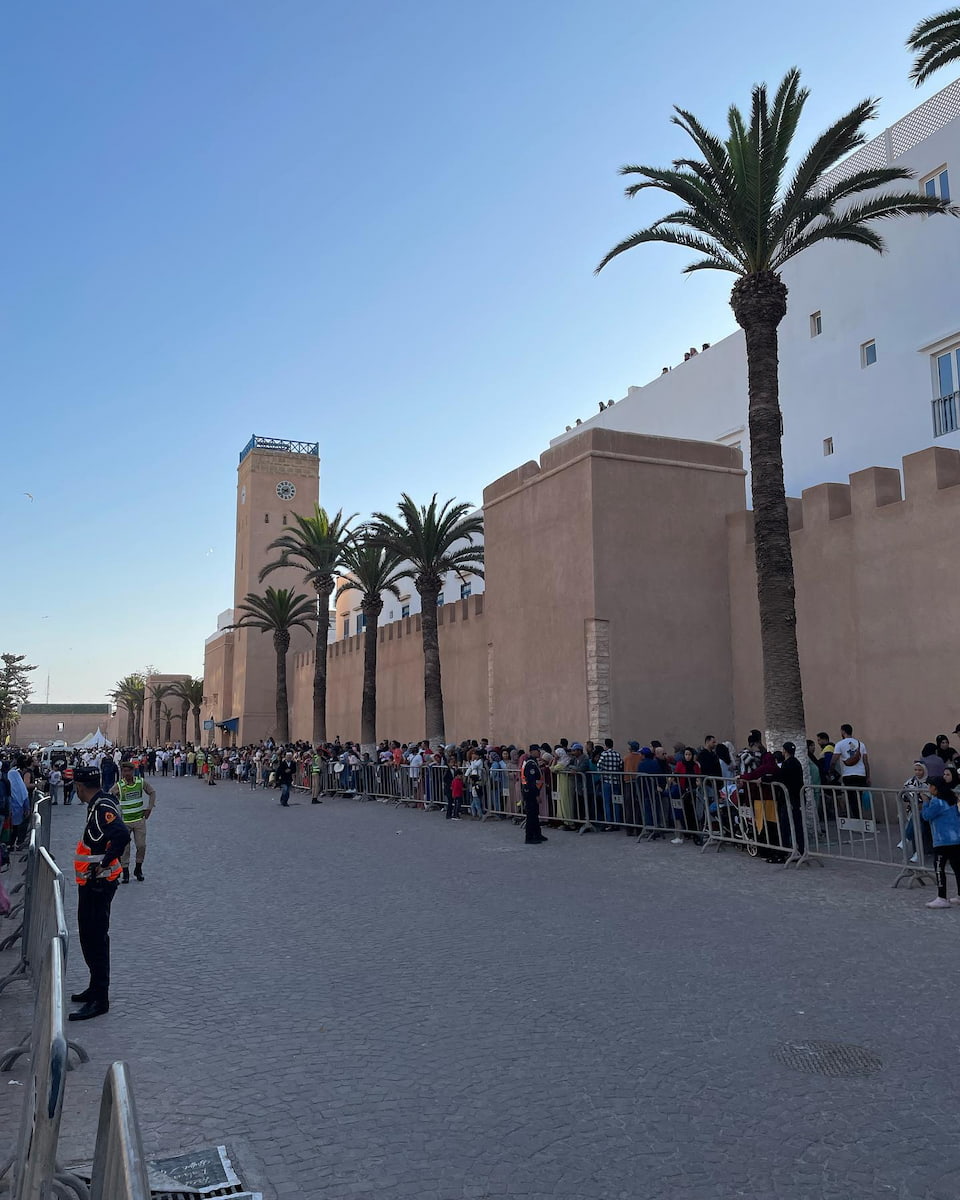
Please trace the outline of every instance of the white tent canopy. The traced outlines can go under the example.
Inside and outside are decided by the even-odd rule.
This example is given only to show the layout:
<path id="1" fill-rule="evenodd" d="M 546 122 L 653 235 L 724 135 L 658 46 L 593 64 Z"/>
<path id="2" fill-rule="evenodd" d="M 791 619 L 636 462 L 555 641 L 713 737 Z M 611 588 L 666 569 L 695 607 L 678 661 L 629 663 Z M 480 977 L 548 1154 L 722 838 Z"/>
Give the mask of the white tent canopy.
<path id="1" fill-rule="evenodd" d="M 88 749 L 112 747 L 112 743 L 107 739 L 98 725 L 96 732 L 89 734 L 74 745 L 74 749 Z"/>

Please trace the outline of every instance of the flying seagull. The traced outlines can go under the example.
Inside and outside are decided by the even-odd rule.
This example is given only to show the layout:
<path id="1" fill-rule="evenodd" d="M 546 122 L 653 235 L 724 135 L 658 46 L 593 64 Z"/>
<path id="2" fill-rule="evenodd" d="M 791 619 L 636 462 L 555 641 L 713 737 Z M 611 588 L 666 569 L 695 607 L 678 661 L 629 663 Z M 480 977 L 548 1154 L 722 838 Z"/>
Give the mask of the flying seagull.
<path id="1" fill-rule="evenodd" d="M 31 493 L 27 492 L 22 493 L 32 501 L 34 501 L 34 497 Z"/>

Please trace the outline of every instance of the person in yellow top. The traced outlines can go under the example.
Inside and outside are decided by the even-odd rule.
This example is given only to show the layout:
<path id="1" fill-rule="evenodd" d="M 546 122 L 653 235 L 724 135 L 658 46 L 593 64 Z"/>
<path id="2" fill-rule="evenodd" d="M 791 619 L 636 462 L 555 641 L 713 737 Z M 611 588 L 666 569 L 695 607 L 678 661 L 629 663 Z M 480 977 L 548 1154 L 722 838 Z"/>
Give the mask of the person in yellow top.
<path id="1" fill-rule="evenodd" d="M 139 881 L 144 882 L 143 867 L 146 850 L 146 823 L 155 807 L 156 793 L 151 784 L 141 777 L 135 776 L 133 762 L 125 761 L 120 764 L 121 775 L 108 794 L 118 800 L 124 825 L 128 828 L 136 849 L 134 876 Z M 130 877 L 129 867 L 130 845 L 128 841 L 122 855 L 123 883 L 129 883 Z"/>

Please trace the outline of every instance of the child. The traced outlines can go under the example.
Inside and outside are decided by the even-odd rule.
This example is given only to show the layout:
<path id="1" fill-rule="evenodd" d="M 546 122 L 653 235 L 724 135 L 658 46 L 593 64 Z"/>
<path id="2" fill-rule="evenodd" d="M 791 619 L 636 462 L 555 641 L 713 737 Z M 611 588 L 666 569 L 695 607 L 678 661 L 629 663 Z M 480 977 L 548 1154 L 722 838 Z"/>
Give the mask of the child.
<path id="1" fill-rule="evenodd" d="M 464 779 L 462 770 L 458 768 L 453 773 L 453 777 L 450 783 L 450 791 L 447 803 L 447 810 L 446 815 L 447 819 L 460 820 L 460 809 L 464 793 Z"/>
<path id="2" fill-rule="evenodd" d="M 928 781 L 929 796 L 924 801 L 921 817 L 930 824 L 933 835 L 935 869 L 939 896 L 926 904 L 928 908 L 947 908 L 951 905 L 960 905 L 960 813 L 956 794 L 943 778 L 933 778 Z M 947 892 L 946 870 L 949 863 L 957 880 L 958 896 L 948 901 Z"/>
<path id="3" fill-rule="evenodd" d="M 483 815 L 483 794 L 482 781 L 479 773 L 473 772 L 471 779 L 471 802 L 470 807 L 471 817 L 475 819 L 482 819 Z"/>

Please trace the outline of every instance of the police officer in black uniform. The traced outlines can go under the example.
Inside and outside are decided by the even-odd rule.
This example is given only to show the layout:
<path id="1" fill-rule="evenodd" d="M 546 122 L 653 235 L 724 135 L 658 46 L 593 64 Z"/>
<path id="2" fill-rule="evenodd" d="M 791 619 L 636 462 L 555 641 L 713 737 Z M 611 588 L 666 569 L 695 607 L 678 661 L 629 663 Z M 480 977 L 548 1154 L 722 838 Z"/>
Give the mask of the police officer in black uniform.
<path id="1" fill-rule="evenodd" d="M 121 874 L 120 857 L 130 840 L 130 833 L 123 821 L 117 800 L 102 790 L 100 769 L 92 765 L 75 769 L 74 782 L 78 796 L 88 807 L 87 819 L 75 853 L 75 873 L 78 886 L 78 927 L 81 950 L 90 974 L 89 986 L 83 992 L 72 994 L 71 1001 L 81 1003 L 82 1007 L 68 1016 L 71 1021 L 86 1020 L 106 1013 L 109 1009 L 110 959 L 109 927 L 111 906 Z"/>
<path id="2" fill-rule="evenodd" d="M 537 759 L 541 748 L 535 744 L 530 746 L 529 755 L 523 763 L 521 787 L 524 805 L 525 819 L 525 844 L 538 844 L 548 841 L 546 837 L 542 835 L 539 816 L 539 795 L 543 779 L 542 769 Z"/>

